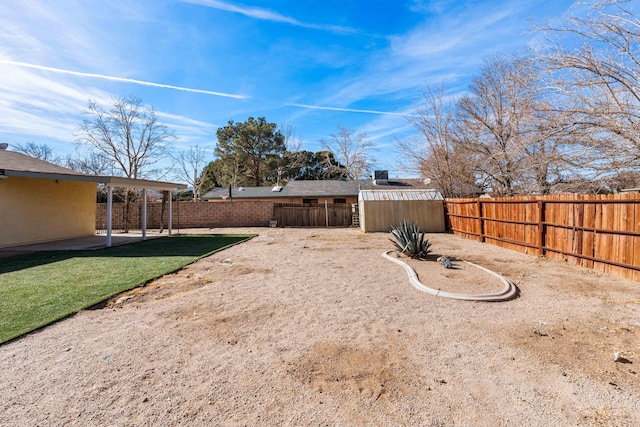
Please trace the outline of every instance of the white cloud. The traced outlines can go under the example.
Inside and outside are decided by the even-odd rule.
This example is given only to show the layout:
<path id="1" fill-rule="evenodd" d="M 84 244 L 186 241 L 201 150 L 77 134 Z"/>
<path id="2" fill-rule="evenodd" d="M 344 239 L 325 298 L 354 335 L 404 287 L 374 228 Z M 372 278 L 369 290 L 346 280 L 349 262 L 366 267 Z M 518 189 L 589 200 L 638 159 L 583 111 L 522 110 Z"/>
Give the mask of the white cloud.
<path id="1" fill-rule="evenodd" d="M 250 0 L 187 0 L 80 2 L 72 0 L 8 0 L 0 2 L 0 117 L 0 139 L 34 137 L 34 142 L 71 141 L 90 98 L 106 106 L 123 92 L 135 90 L 146 102 L 155 103 L 157 116 L 179 135 L 174 147 L 214 146 L 216 123 L 253 116 L 275 115 L 299 128 L 301 133 L 327 135 L 340 119 L 347 126 L 363 129 L 385 149 L 395 137 L 410 131 L 403 116 L 410 114 L 426 83 L 454 86 L 457 93 L 465 90 L 469 75 L 478 71 L 482 58 L 499 50 L 508 53 L 523 43 L 521 32 L 528 26 L 522 12 L 543 0 L 481 2 L 470 0 L 452 2 L 445 0 L 404 0 L 388 8 L 408 7 L 413 9 L 412 23 L 421 18 L 422 23 L 402 34 L 387 38 L 372 38 L 353 28 L 306 22 L 285 11 L 244 5 L 239 2 L 258 3 Z M 251 37 L 260 35 L 266 21 L 281 25 L 267 25 L 271 33 L 253 41 L 235 33 L 236 26 L 210 28 L 205 26 L 214 14 L 231 23 L 237 16 L 251 26 Z M 244 93 L 252 95 L 250 102 L 236 101 L 248 98 Z M 297 27 L 318 30 L 299 32 Z M 206 86 L 225 88 L 218 92 Z M 295 39 L 302 34 L 309 38 Z M 264 5 L 281 3 L 259 2 Z"/>
<path id="2" fill-rule="evenodd" d="M 465 11 L 462 15 L 444 16 L 436 21 L 429 21 L 408 34 L 393 39 L 392 52 L 397 55 L 409 58 L 428 60 L 433 59 L 435 55 L 451 56 L 459 54 L 462 49 L 475 56 L 487 50 L 487 43 L 504 49 L 509 44 L 502 40 L 502 35 L 510 34 L 513 40 L 520 39 L 521 33 L 524 29 L 521 22 L 513 19 L 518 10 L 518 6 L 507 7 L 503 5 L 492 10 L 487 10 L 482 13 L 476 8 Z"/>
<path id="3" fill-rule="evenodd" d="M 55 139 L 68 142 L 73 141 L 73 134 L 80 124 L 81 118 L 81 111 L 86 108 L 89 98 L 103 101 L 110 98 L 108 94 L 100 90 L 78 86 L 66 81 L 49 79 L 36 72 L 0 62 L 0 73 L 3 77 L 0 83 L 0 127 L 3 133 L 28 135 L 35 139 Z"/>
<path id="4" fill-rule="evenodd" d="M 372 53 L 359 73 L 343 79 L 338 84 L 327 88 L 326 93 L 309 103 L 299 98 L 296 103 L 304 105 L 321 105 L 329 107 L 349 109 L 354 103 L 378 97 L 388 99 L 409 100 L 418 98 L 426 84 L 436 84 L 457 85 L 469 79 L 470 75 L 478 71 L 483 59 L 487 56 L 498 52 L 509 53 L 514 49 L 522 46 L 522 33 L 528 25 L 512 17 L 522 12 L 523 6 L 509 2 L 502 2 L 489 7 L 485 2 L 481 11 L 477 5 L 449 15 L 444 15 L 435 20 L 428 20 L 405 34 L 392 37 L 390 48 Z"/>
<path id="5" fill-rule="evenodd" d="M 459 8 L 455 10 L 443 10 L 440 16 L 426 18 L 423 23 L 403 34 L 391 37 L 389 48 L 371 53 L 356 73 L 335 80 L 312 98 L 299 97 L 286 104 L 304 109 L 292 115 L 296 120 L 313 113 L 322 118 L 319 111 L 353 113 L 368 113 L 377 116 L 356 121 L 358 128 L 364 130 L 378 145 L 380 153 L 395 153 L 396 138 L 401 139 L 415 132 L 406 118 L 414 114 L 414 102 L 419 103 L 425 86 L 443 84 L 453 92 L 450 96 L 456 96 L 465 91 L 470 77 L 477 72 L 485 56 L 500 52 L 509 53 L 523 43 L 522 34 L 527 28 L 527 23 L 515 18 L 522 14 L 525 6 L 504 1 L 495 4 L 471 7 Z M 388 105 L 398 105 L 399 111 L 383 111 L 365 106 L 377 106 L 381 102 Z M 340 118 L 334 114 L 333 121 Z"/>
<path id="6" fill-rule="evenodd" d="M 103 60 L 110 54 L 108 42 L 110 36 L 100 26 L 96 26 L 94 20 L 95 16 L 103 17 L 108 15 L 107 6 L 96 4 L 97 8 L 81 2 L 72 4 L 64 0 L 53 2 L 38 1 L 18 2 L 9 0 L 0 4 L 0 28 L 4 28 L 0 35 L 0 44 L 6 48 L 3 57 L 11 59 L 19 58 L 32 63 L 46 62 L 50 64 L 68 63 L 92 63 L 96 66 L 102 68 L 109 65 L 109 61 Z"/>
<path id="7" fill-rule="evenodd" d="M 442 13 L 452 6 L 451 4 L 445 0 L 411 0 L 408 4 L 409 10 L 420 13 L 424 12 L 431 13 Z"/>
<path id="8" fill-rule="evenodd" d="M 186 125 L 190 125 L 199 128 L 209 129 L 218 128 L 220 125 L 213 124 L 199 120 L 194 119 L 186 117 L 182 115 L 173 114 L 165 112 L 161 112 L 155 111 L 156 116 L 162 119 L 163 117 L 166 121 L 173 122 L 183 123 Z"/>
<path id="9" fill-rule="evenodd" d="M 286 16 L 272 10 L 256 7 L 245 6 L 217 0 L 181 0 L 186 3 L 195 4 L 229 12 L 236 13 L 255 19 L 281 23 L 287 24 L 299 27 L 314 29 L 339 33 L 357 33 L 358 31 L 348 27 L 326 24 L 315 24 L 302 22 L 294 18 Z"/>
<path id="10" fill-rule="evenodd" d="M 123 95 L 119 90 L 134 85 L 153 99 L 156 93 L 144 88 L 149 88 L 161 93 L 153 101 L 176 98 L 182 100 L 187 93 L 205 95 L 207 99 L 200 98 L 204 106 L 212 100 L 247 99 L 245 95 L 208 90 L 204 88 L 165 84 L 131 77 L 154 72 L 159 67 L 140 54 L 135 54 L 146 42 L 140 35 L 146 36 L 144 28 L 156 27 L 155 9 L 149 7 L 149 2 L 132 2 L 125 0 L 86 3 L 64 0 L 57 2 L 34 0 L 27 2 L 8 0 L 0 4 L 0 77 L 0 140 L 11 144 L 28 142 L 47 143 L 58 154 L 64 155 L 73 152 L 75 139 L 90 98 L 105 106 L 111 105 L 113 99 Z M 156 115 L 175 131 L 178 138 L 172 145 L 177 149 L 197 144 L 214 146 L 216 125 L 169 112 L 165 113 L 156 109 Z M 78 72 L 86 69 L 102 71 L 99 73 Z M 165 102 L 164 108 L 172 109 L 172 102 Z"/>
<path id="11" fill-rule="evenodd" d="M 175 144 L 174 148 L 179 149 L 186 149 L 194 145 L 207 145 L 214 146 L 216 139 L 216 131 L 219 126 L 214 124 L 209 123 L 183 116 L 160 111 L 155 111 L 156 116 L 166 125 L 175 132 L 178 138 Z"/>
<path id="12" fill-rule="evenodd" d="M 0 60 L 0 73 L 3 77 L 0 87 L 0 132 L 6 142 L 24 142 L 27 135 L 29 140 L 39 143 L 51 143 L 69 149 L 83 118 L 82 113 L 87 107 L 90 98 L 102 105 L 111 105 L 113 94 L 98 89 L 78 85 L 74 82 L 63 79 L 49 80 L 38 68 L 16 66 L 9 61 Z M 187 147 L 203 141 L 214 141 L 216 125 L 180 115 L 156 111 L 156 115 L 175 131 L 178 137 L 177 145 Z M 73 73 L 68 77 L 73 80 Z"/>
<path id="13" fill-rule="evenodd" d="M 42 117 L 36 110 L 15 110 L 14 106 L 9 106 L 5 103 L 0 103 L 0 126 L 3 130 L 4 138 L 4 142 L 12 142 L 13 140 L 7 139 L 7 135 L 16 135 L 21 142 L 22 136 L 26 134 L 30 135 L 34 141 L 55 139 L 61 141 L 72 142 L 72 136 L 74 129 L 78 127 L 79 122 L 75 122 L 71 120 L 53 116 Z"/>
<path id="14" fill-rule="evenodd" d="M 70 75 L 74 76 L 107 80 L 116 82 L 129 83 L 138 85 L 155 87 L 159 88 L 175 90 L 224 97 L 239 99 L 245 99 L 249 96 L 225 93 L 206 90 L 157 83 L 133 79 L 105 75 L 92 73 L 87 73 L 44 66 L 15 61 L 0 59 L 0 63 L 50 72 Z"/>
<path id="15" fill-rule="evenodd" d="M 285 105 L 291 106 L 308 109 L 322 110 L 335 111 L 349 112 L 371 114 L 387 115 L 400 116 L 404 115 L 401 113 L 382 111 L 366 109 L 361 109 L 345 108 L 325 106 L 310 105 L 304 104 L 292 103 Z"/>

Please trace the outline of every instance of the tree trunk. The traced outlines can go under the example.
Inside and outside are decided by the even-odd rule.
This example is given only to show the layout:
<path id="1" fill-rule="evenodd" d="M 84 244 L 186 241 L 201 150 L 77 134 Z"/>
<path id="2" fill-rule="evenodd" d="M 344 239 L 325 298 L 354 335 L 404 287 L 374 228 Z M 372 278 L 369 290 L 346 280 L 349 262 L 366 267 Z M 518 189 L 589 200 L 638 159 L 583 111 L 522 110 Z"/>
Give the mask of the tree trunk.
<path id="1" fill-rule="evenodd" d="M 123 229 L 123 233 L 128 233 L 129 231 L 130 226 L 131 196 L 131 191 L 128 187 L 126 190 L 125 197 L 125 211 Z"/>

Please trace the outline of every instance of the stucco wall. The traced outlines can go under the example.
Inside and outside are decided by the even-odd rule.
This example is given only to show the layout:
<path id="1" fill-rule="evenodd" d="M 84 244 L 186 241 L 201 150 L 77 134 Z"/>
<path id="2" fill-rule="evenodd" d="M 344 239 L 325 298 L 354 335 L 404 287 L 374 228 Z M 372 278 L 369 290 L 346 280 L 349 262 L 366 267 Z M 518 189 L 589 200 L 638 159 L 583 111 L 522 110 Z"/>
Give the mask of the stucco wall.
<path id="1" fill-rule="evenodd" d="M 95 231 L 96 189 L 96 184 L 83 182 L 46 179 L 39 179 L 15 177 L 10 177 L 0 180 L 0 247 L 9 246 L 81 236 L 93 235 Z"/>

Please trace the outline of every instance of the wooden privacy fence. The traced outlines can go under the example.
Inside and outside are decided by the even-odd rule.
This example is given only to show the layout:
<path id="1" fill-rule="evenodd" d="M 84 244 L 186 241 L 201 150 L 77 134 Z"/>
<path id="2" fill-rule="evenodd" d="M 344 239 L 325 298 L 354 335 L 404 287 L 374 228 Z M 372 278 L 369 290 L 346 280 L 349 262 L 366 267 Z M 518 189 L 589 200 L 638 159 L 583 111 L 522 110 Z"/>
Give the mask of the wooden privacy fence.
<path id="1" fill-rule="evenodd" d="M 448 227 L 455 235 L 489 243 L 530 254 L 563 259 L 574 264 L 640 281 L 640 197 L 636 194 L 618 194 L 614 195 L 571 195 L 483 199 L 446 199 L 445 205 Z"/>
<path id="2" fill-rule="evenodd" d="M 346 227 L 351 225 L 352 214 L 350 205 L 338 204 L 322 204 L 315 206 L 308 204 L 280 204 L 276 203 L 274 206 L 274 216 L 279 227 L 293 226 L 302 227 L 323 227 L 327 226 L 336 227 Z"/>

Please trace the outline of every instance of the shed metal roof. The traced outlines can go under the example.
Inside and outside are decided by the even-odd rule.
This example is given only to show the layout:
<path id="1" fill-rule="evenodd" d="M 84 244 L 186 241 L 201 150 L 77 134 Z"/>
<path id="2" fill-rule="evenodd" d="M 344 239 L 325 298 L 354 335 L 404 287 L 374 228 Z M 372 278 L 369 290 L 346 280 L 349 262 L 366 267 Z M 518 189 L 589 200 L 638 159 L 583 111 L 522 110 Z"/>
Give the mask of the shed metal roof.
<path id="1" fill-rule="evenodd" d="M 399 201 L 422 200 L 432 201 L 435 200 L 444 200 L 441 194 L 436 190 L 421 190 L 415 189 L 411 190 L 393 189 L 387 190 L 362 190 L 359 194 L 359 200 L 366 201 Z"/>

